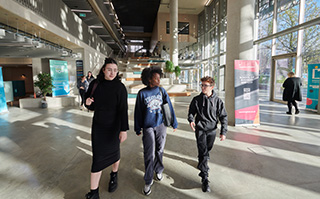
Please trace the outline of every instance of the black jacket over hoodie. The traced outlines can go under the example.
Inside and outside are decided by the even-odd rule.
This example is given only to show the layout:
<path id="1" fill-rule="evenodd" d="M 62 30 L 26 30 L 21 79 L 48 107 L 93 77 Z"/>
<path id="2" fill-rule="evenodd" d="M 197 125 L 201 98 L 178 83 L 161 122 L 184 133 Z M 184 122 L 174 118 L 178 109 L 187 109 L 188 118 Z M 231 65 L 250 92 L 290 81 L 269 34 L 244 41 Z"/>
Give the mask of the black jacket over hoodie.
<path id="1" fill-rule="evenodd" d="M 202 93 L 197 96 L 194 97 L 189 107 L 188 119 L 189 123 L 194 122 L 194 116 L 195 118 L 196 129 L 207 131 L 210 130 L 215 130 L 217 129 L 218 119 L 221 123 L 221 130 L 220 134 L 222 135 L 226 135 L 227 131 L 228 120 L 227 119 L 227 114 L 223 101 L 218 97 L 214 91 L 211 92 L 213 92 L 211 96 L 209 97 Z"/>

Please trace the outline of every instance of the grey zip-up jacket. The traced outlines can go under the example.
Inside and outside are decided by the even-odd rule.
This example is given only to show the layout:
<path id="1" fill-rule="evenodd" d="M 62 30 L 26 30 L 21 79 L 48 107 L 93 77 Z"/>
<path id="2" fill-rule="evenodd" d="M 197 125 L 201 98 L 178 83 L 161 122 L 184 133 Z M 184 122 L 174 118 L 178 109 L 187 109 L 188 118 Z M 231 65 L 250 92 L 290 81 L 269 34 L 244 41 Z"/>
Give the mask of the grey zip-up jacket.
<path id="1" fill-rule="evenodd" d="M 218 97 L 214 91 L 211 91 L 214 93 L 209 97 L 202 93 L 197 96 L 194 97 L 190 104 L 188 114 L 188 119 L 189 123 L 194 122 L 195 122 L 196 125 L 196 129 L 207 131 L 210 130 L 216 130 L 218 122 L 220 121 L 221 125 L 221 129 L 220 134 L 222 135 L 226 135 L 228 122 L 227 115 L 223 101 Z M 195 121 L 194 120 L 195 117 Z"/>

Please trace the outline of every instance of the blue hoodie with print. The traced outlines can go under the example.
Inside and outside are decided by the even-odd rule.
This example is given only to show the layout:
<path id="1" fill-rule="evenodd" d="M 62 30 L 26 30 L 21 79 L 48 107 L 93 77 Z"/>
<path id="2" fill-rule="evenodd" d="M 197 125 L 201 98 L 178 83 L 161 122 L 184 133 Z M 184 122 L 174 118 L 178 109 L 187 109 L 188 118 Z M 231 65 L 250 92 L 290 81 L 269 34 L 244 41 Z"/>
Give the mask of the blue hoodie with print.
<path id="1" fill-rule="evenodd" d="M 144 128 L 154 127 L 158 126 L 163 123 L 163 117 L 161 109 L 161 106 L 163 102 L 162 97 L 160 90 L 161 89 L 162 89 L 164 96 L 164 97 L 168 103 L 170 108 L 173 120 L 172 128 L 176 129 L 178 125 L 175 115 L 169 96 L 165 90 L 166 89 L 164 89 L 160 87 L 145 87 L 138 92 L 136 100 L 134 116 L 134 128 L 137 135 L 141 134 L 141 129 Z"/>

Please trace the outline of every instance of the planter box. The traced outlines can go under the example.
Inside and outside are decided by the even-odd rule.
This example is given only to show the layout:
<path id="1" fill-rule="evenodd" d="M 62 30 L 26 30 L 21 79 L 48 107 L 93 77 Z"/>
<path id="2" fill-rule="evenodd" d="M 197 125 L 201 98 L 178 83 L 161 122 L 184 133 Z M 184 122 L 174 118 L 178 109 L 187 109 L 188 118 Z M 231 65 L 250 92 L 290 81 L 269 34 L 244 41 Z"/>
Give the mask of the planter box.
<path id="1" fill-rule="evenodd" d="M 66 107 L 75 106 L 75 96 L 65 96 L 63 97 L 46 97 L 48 108 L 57 108 Z M 19 107 L 22 108 L 40 108 L 41 106 L 41 102 L 42 98 L 22 98 L 24 99 L 19 99 Z"/>

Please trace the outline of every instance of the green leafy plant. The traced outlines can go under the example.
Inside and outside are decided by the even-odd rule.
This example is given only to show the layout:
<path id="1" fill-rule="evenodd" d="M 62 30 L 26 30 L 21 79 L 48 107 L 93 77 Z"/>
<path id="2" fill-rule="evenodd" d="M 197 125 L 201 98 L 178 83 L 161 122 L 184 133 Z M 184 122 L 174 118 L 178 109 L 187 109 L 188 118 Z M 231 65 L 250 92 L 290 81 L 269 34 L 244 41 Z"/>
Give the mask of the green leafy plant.
<path id="1" fill-rule="evenodd" d="M 180 75 L 181 73 L 181 68 L 178 66 L 176 66 L 174 70 L 177 80 Z"/>
<path id="2" fill-rule="evenodd" d="M 41 93 L 43 96 L 44 101 L 46 101 L 46 96 L 47 94 L 51 94 L 53 92 L 52 90 L 54 87 L 52 83 L 53 78 L 51 77 L 49 73 L 39 73 L 37 76 L 38 80 L 34 82 L 34 86 L 39 88 Z"/>
<path id="3" fill-rule="evenodd" d="M 174 66 L 172 61 L 166 61 L 165 63 L 166 65 L 165 72 L 172 73 L 174 72 Z"/>

